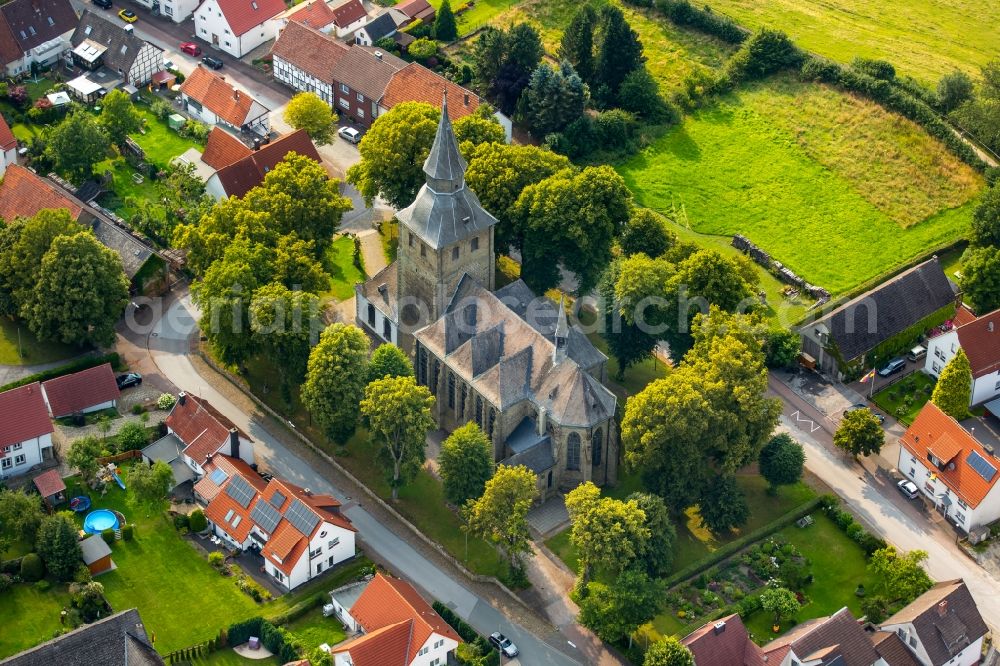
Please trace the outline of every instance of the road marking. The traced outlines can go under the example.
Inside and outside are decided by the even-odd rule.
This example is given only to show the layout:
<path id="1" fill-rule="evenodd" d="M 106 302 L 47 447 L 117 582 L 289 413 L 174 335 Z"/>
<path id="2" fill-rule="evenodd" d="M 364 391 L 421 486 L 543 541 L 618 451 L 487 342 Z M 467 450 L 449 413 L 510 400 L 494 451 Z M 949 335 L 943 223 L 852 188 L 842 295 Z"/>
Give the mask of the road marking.
<path id="1" fill-rule="evenodd" d="M 821 426 L 815 423 L 812 419 L 806 418 L 802 416 L 800 411 L 796 409 L 796 411 L 790 415 L 795 419 L 797 423 L 809 423 L 810 433 L 812 433 L 821 428 Z"/>

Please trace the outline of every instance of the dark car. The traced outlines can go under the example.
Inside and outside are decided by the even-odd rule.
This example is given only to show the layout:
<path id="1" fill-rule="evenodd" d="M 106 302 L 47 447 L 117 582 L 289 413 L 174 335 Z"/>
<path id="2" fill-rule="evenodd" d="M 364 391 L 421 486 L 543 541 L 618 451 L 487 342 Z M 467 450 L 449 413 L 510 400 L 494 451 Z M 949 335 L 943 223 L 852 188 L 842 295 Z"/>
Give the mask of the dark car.
<path id="1" fill-rule="evenodd" d="M 137 373 L 127 373 L 116 377 L 116 382 L 119 390 L 141 385 L 142 381 L 142 376 Z"/>
<path id="2" fill-rule="evenodd" d="M 222 68 L 224 64 L 221 60 L 215 57 L 211 56 L 204 56 L 201 62 L 206 66 L 214 70 L 217 70 Z"/>
<path id="3" fill-rule="evenodd" d="M 517 647 L 506 637 L 502 634 L 498 632 L 494 632 L 489 636 L 489 641 L 508 658 L 513 658 L 519 654 Z"/>
<path id="4" fill-rule="evenodd" d="M 878 370 L 878 375 L 882 377 L 887 377 L 900 371 L 906 366 L 906 360 L 901 357 L 897 357 L 888 362 L 884 367 Z"/>
<path id="5" fill-rule="evenodd" d="M 106 9 L 112 9 L 112 0 L 92 0 L 92 4 L 99 7 Z"/>
<path id="6" fill-rule="evenodd" d="M 885 417 L 881 414 L 872 409 L 865 404 L 857 403 L 848 408 L 844 411 L 844 415 L 845 415 L 851 412 L 863 409 L 871 411 L 874 415 L 878 421 L 880 425 L 885 423 Z"/>

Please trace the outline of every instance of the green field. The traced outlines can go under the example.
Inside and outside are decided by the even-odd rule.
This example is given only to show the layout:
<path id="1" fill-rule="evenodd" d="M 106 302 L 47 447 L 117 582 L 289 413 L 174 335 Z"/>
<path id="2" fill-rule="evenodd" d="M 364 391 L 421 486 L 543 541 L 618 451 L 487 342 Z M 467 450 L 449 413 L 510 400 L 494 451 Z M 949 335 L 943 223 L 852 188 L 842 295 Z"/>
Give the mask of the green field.
<path id="1" fill-rule="evenodd" d="M 711 0 L 707 3 L 714 9 L 729 15 L 748 27 L 767 26 L 783 30 L 801 47 L 847 63 L 856 56 L 886 59 L 894 64 L 900 71 L 932 85 L 944 74 L 957 68 L 978 75 L 980 65 L 1000 56 L 1000 33 L 995 28 L 1000 22 L 1000 3 L 975 0 L 831 0 L 823 2 L 804 0 Z"/>
<path id="2" fill-rule="evenodd" d="M 31 365 L 47 363 L 69 358 L 83 352 L 83 350 L 59 343 L 41 342 L 31 333 L 26 324 L 19 321 L 15 322 L 6 317 L 0 316 L 0 365 Z"/>

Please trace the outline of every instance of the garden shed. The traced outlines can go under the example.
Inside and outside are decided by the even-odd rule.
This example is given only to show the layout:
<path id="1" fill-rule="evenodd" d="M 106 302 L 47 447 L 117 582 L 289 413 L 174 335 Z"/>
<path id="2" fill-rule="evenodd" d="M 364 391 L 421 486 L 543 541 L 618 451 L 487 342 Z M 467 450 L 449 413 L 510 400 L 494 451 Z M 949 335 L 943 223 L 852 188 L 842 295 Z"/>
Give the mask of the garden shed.
<path id="1" fill-rule="evenodd" d="M 186 119 L 183 115 L 177 114 L 171 114 L 168 118 L 168 124 L 171 129 L 178 131 L 187 123 Z"/>
<path id="2" fill-rule="evenodd" d="M 80 542 L 81 557 L 91 574 L 95 576 L 117 568 L 111 558 L 112 551 L 110 547 L 98 533 Z"/>
<path id="3" fill-rule="evenodd" d="M 51 508 L 53 508 L 66 500 L 65 494 L 66 486 L 56 467 L 41 474 L 34 479 L 33 482 L 46 504 Z"/>

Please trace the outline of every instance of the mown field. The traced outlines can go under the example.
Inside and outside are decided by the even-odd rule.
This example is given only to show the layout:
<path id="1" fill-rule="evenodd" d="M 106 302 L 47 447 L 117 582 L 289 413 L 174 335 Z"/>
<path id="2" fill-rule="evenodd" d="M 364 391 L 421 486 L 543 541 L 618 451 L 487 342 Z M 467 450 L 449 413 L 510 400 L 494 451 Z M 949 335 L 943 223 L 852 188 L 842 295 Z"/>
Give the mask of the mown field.
<path id="1" fill-rule="evenodd" d="M 856 56 L 887 59 L 900 71 L 928 84 L 933 84 L 944 74 L 958 68 L 977 75 L 981 64 L 1000 56 L 1000 32 L 995 28 L 1000 22 L 1000 3 L 977 0 L 829 0 L 821 2 L 805 0 L 711 0 L 707 3 L 714 9 L 729 15 L 748 27 L 768 26 L 785 30 L 800 46 L 846 63 Z"/>

